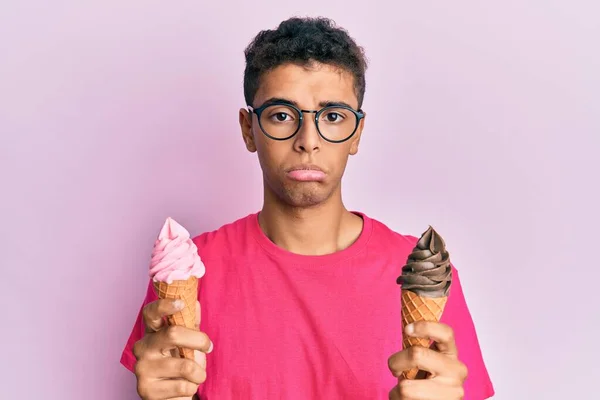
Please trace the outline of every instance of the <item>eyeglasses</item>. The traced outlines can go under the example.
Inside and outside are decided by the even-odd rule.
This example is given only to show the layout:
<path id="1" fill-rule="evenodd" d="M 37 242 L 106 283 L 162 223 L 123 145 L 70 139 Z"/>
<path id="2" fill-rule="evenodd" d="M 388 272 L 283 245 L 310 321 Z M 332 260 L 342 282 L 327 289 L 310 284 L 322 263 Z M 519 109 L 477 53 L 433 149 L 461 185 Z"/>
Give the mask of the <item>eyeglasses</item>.
<path id="1" fill-rule="evenodd" d="M 271 139 L 281 141 L 289 139 L 296 135 L 300 130 L 304 121 L 303 114 L 308 113 L 315 114 L 315 122 L 319 135 L 325 140 L 332 143 L 341 143 L 350 139 L 357 131 L 360 121 L 365 115 L 362 110 L 355 110 L 349 106 L 336 104 L 327 106 L 319 110 L 303 110 L 287 102 L 279 101 L 265 103 L 258 108 L 248 107 L 249 112 L 256 114 L 262 132 Z"/>

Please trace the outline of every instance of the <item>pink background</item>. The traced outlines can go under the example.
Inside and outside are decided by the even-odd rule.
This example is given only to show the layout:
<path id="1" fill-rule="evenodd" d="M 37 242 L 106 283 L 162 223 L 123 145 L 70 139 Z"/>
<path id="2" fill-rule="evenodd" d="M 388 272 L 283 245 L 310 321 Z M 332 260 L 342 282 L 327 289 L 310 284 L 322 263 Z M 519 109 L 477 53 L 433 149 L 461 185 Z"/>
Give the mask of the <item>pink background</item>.
<path id="1" fill-rule="evenodd" d="M 597 391 L 600 316 L 596 288 L 600 279 L 598 263 L 598 166 L 600 98 L 599 6 L 593 1 L 539 1 L 391 2 L 391 8 L 368 2 L 332 1 L 264 2 L 137 1 L 35 2 L 19 0 L 0 5 L 0 169 L 2 188 L 1 264 L 4 284 L 1 341 L 3 345 L 0 397 L 8 399 L 136 399 L 133 376 L 117 363 L 144 294 L 147 263 L 152 244 L 165 217 L 173 216 L 195 235 L 257 210 L 261 204 L 261 175 L 255 156 L 245 151 L 237 124 L 237 110 L 242 104 L 243 49 L 253 35 L 291 15 L 327 15 L 339 21 L 366 49 L 371 62 L 367 80 L 367 125 L 358 157 L 351 159 L 344 186 L 347 205 L 381 220 L 400 232 L 418 234 L 432 223 L 446 238 L 459 269 L 498 399 L 592 399 Z"/>

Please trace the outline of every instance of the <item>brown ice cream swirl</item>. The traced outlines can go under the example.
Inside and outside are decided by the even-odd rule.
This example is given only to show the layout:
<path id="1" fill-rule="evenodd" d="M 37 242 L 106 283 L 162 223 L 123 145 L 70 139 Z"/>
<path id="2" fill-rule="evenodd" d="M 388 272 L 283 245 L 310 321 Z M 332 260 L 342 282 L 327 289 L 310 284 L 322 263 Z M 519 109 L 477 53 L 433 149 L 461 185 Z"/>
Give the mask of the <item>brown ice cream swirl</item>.
<path id="1" fill-rule="evenodd" d="M 440 235 L 430 226 L 427 231 L 423 234 L 407 260 L 407 264 L 402 269 L 402 275 L 397 279 L 397 283 L 402 285 L 402 290 L 409 290 L 422 297 L 444 297 L 448 296 L 451 284 L 452 276 L 452 271 L 450 263 L 449 254 L 446 249 L 444 241 Z"/>

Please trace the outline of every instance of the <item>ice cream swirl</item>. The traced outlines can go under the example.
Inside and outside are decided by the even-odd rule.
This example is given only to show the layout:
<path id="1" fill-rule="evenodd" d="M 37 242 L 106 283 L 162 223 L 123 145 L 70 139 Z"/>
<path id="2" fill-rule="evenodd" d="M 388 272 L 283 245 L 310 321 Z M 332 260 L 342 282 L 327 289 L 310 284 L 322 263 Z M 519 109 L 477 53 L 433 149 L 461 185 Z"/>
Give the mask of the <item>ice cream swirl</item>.
<path id="1" fill-rule="evenodd" d="M 186 280 L 193 276 L 200 279 L 205 273 L 205 267 L 199 256 L 197 247 L 191 239 L 189 233 L 186 229 L 171 218 L 167 218 L 163 227 L 155 243 L 152 253 L 150 265 L 149 276 L 156 282 L 165 282 L 170 284 L 175 280 Z"/>
<path id="2" fill-rule="evenodd" d="M 445 243 L 442 237 L 430 226 L 426 232 L 421 236 L 412 252 L 409 256 L 406 264 L 402 269 L 402 273 L 396 282 L 402 285 L 402 290 L 410 290 L 422 297 L 444 297 L 448 296 L 452 279 L 452 270 L 450 262 L 449 254 L 445 247 Z"/>

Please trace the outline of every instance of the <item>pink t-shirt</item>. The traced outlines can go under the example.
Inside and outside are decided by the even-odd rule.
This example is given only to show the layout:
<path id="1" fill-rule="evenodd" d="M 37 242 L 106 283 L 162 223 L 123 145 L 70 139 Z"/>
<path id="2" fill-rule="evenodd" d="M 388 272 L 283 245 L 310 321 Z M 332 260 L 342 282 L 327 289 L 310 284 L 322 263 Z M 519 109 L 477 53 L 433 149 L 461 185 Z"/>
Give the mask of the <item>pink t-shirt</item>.
<path id="1" fill-rule="evenodd" d="M 355 243 L 342 251 L 322 256 L 305 256 L 293 254 L 272 243 L 261 230 L 255 213 L 212 232 L 204 233 L 194 239 L 207 270 L 199 286 L 199 299 L 202 305 L 201 330 L 207 333 L 214 343 L 214 351 L 207 356 L 207 379 L 198 392 L 201 399 L 235 400 L 242 399 L 387 399 L 389 391 L 397 382 L 387 367 L 388 357 L 402 348 L 402 335 L 400 309 L 400 288 L 395 282 L 418 238 L 397 234 L 383 224 L 360 213 L 364 221 L 363 231 Z M 460 359 L 469 367 L 469 375 L 465 384 L 466 400 L 479 400 L 491 397 L 494 391 L 481 354 L 476 333 L 462 290 L 457 271 L 453 269 L 453 286 L 441 321 L 454 328 Z M 130 370 L 135 366 L 132 345 L 143 336 L 144 330 L 140 313 L 121 357 L 121 363 Z M 150 283 L 144 305 L 157 298 Z"/>

